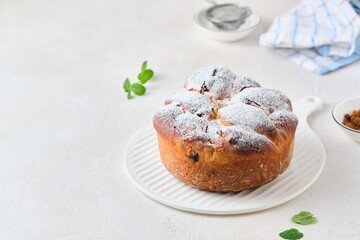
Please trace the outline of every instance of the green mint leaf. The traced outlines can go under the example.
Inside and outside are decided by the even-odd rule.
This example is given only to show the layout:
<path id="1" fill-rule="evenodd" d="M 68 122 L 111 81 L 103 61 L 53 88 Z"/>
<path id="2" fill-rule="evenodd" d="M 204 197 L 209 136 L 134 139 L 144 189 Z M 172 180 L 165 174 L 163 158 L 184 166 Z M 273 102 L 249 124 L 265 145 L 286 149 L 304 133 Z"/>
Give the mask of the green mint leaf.
<path id="1" fill-rule="evenodd" d="M 154 72 L 150 69 L 145 69 L 147 70 L 142 71 L 138 76 L 139 81 L 144 84 L 145 83 L 153 77 Z"/>
<path id="2" fill-rule="evenodd" d="M 286 230 L 280 233 L 279 232 L 279 236 L 283 238 L 284 239 L 292 240 L 296 240 L 300 239 L 304 236 L 303 233 L 299 232 L 297 229 L 293 228 Z"/>
<path id="3" fill-rule="evenodd" d="M 146 70 L 147 66 L 147 61 L 144 61 L 141 67 L 141 72 L 144 72 Z"/>
<path id="4" fill-rule="evenodd" d="M 291 219 L 293 222 L 298 224 L 305 225 L 311 224 L 316 222 L 317 220 L 312 213 L 305 211 L 301 211 L 301 212 L 293 216 Z"/>
<path id="5" fill-rule="evenodd" d="M 127 99 L 128 97 L 128 99 L 132 99 L 134 97 L 132 96 L 130 91 L 128 91 Z"/>
<path id="6" fill-rule="evenodd" d="M 126 80 L 124 82 L 123 87 L 125 91 L 130 93 L 131 89 L 131 85 L 129 80 L 127 77 Z"/>
<path id="7" fill-rule="evenodd" d="M 137 95 L 142 95 L 146 92 L 146 88 L 142 85 L 139 83 L 133 83 L 131 86 L 132 91 Z"/>

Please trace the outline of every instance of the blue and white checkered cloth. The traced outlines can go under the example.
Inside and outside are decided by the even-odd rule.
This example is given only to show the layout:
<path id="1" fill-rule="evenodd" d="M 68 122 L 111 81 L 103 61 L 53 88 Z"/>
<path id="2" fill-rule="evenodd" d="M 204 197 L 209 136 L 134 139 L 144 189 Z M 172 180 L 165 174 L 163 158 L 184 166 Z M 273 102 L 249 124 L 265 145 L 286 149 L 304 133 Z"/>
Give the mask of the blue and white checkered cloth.
<path id="1" fill-rule="evenodd" d="M 358 14 L 360 11 L 360 0 L 303 0 L 300 4 L 296 6 L 288 12 L 276 18 L 274 22 L 267 32 L 260 36 L 260 44 L 265 46 L 272 47 L 282 55 L 303 67 L 320 75 L 328 73 L 353 62 L 360 59 L 360 17 Z"/>

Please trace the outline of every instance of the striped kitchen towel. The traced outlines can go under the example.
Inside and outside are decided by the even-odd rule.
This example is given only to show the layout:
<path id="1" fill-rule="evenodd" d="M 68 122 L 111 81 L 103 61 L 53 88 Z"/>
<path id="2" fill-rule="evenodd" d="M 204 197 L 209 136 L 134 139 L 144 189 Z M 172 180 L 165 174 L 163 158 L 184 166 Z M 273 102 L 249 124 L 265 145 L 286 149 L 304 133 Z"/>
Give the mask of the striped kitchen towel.
<path id="1" fill-rule="evenodd" d="M 360 0 L 350 0 L 350 2 L 353 7 L 357 13 L 358 14 L 360 14 Z"/>
<path id="2" fill-rule="evenodd" d="M 272 47 L 282 55 L 291 60 L 299 65 L 320 75 L 325 74 L 352 63 L 360 58 L 360 17 L 357 13 L 360 9 L 360 0 L 303 0 L 300 4 L 296 6 L 288 12 L 276 18 L 274 22 L 267 32 L 262 34 L 259 41 L 261 45 Z"/>

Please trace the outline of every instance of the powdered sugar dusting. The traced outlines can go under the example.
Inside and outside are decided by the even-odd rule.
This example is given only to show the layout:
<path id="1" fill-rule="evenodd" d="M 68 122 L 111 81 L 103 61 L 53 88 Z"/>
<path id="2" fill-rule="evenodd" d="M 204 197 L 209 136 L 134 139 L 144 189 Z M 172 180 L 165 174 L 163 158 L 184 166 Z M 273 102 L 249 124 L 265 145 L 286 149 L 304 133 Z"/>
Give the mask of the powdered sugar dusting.
<path id="1" fill-rule="evenodd" d="M 185 84 L 185 90 L 178 92 L 166 100 L 165 105 L 154 115 L 154 124 L 157 131 L 166 134 L 174 134 L 181 140 L 191 142 L 197 146 L 207 146 L 217 148 L 227 145 L 232 146 L 235 150 L 244 151 L 261 151 L 269 146 L 274 144 L 266 133 L 270 133 L 283 132 L 288 126 L 297 126 L 297 118 L 291 111 L 291 104 L 288 98 L 280 91 L 262 88 L 257 82 L 249 78 L 237 76 L 228 69 L 220 66 L 212 66 L 201 69 L 193 74 Z"/>
<path id="2" fill-rule="evenodd" d="M 221 99 L 230 97 L 232 93 L 233 88 L 233 84 L 236 77 L 236 75 L 228 69 L 220 66 L 209 66 L 211 67 L 206 67 L 199 70 L 192 75 L 185 84 L 185 88 L 188 90 L 195 90 L 200 92 L 203 86 L 205 86 L 211 96 L 215 99 Z"/>
<path id="3" fill-rule="evenodd" d="M 289 101 L 285 95 L 278 91 L 270 89 L 263 88 L 257 87 L 259 88 L 247 88 L 242 91 L 233 97 L 231 101 L 232 103 L 241 102 L 255 106 L 260 106 L 268 115 L 274 111 L 278 110 L 282 110 L 291 111 L 291 106 Z"/>
<path id="4" fill-rule="evenodd" d="M 290 125 L 298 124 L 297 123 L 297 117 L 291 112 L 283 110 L 279 110 L 270 114 L 269 117 L 280 131 L 285 129 Z"/>
<path id="5" fill-rule="evenodd" d="M 205 118 L 199 117 L 195 114 L 193 114 L 189 112 L 188 112 L 181 115 L 177 116 L 176 120 L 176 124 L 177 128 L 176 128 L 184 140 L 188 140 L 193 141 L 200 140 L 203 142 L 209 141 L 209 139 L 206 133 L 206 128 L 208 124 L 209 120 Z"/>
<path id="6" fill-rule="evenodd" d="M 203 87 L 205 86 L 209 93 L 204 93 L 210 95 L 212 99 L 219 100 L 229 98 L 246 88 L 255 87 L 260 87 L 260 85 L 255 81 L 247 77 L 242 77 L 236 76 L 233 72 L 228 69 L 224 67 L 218 66 L 210 66 L 201 69 L 194 73 L 188 80 L 185 84 L 185 88 L 190 91 L 194 91 L 201 92 Z"/>
<path id="7" fill-rule="evenodd" d="M 259 133 L 269 132 L 275 130 L 275 126 L 269 117 L 265 113 L 264 111 L 259 108 L 248 105 L 240 102 L 240 103 L 231 104 L 231 105 L 221 108 L 218 113 L 219 116 L 225 125 L 239 125 L 243 126 L 248 127 Z"/>
<path id="8" fill-rule="evenodd" d="M 220 143 L 224 132 L 226 127 L 217 119 L 215 119 L 210 121 L 209 120 L 208 126 L 207 133 L 212 144 Z"/>
<path id="9" fill-rule="evenodd" d="M 256 151 L 258 152 L 265 148 L 269 146 L 274 146 L 274 145 L 271 140 L 264 136 L 255 132 L 251 129 L 245 127 L 239 126 L 232 126 L 227 128 L 224 134 L 225 141 L 228 142 L 233 145 L 236 150 L 248 152 L 246 151 Z"/>
<path id="10" fill-rule="evenodd" d="M 194 113 L 198 112 L 198 114 L 202 113 L 203 114 L 210 115 L 211 111 L 211 109 L 214 105 L 214 104 L 207 96 L 200 94 L 196 92 L 191 92 L 183 90 L 174 94 L 174 95 L 166 100 L 165 104 L 170 105 L 168 104 L 172 104 L 182 108 L 184 112 L 188 112 Z"/>

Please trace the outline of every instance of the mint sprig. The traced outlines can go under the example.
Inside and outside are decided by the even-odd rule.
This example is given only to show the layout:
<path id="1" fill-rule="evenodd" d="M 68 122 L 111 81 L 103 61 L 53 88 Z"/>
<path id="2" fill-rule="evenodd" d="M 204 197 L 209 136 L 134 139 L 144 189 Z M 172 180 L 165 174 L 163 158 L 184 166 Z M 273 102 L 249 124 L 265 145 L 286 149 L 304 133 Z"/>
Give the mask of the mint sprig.
<path id="1" fill-rule="evenodd" d="M 307 211 L 301 211 L 301 212 L 295 215 L 291 218 L 292 221 L 297 224 L 306 225 L 311 224 L 316 222 L 318 220 L 313 216 L 315 215 Z M 280 234 L 278 235 L 284 239 L 292 240 L 296 240 L 300 239 L 305 235 L 302 233 L 298 231 L 300 230 L 293 228 L 292 228 L 279 233 Z"/>
<path id="2" fill-rule="evenodd" d="M 279 236 L 283 238 L 284 239 L 292 240 L 296 240 L 300 239 L 305 235 L 297 230 L 299 229 L 292 228 L 290 229 L 286 230 L 280 233 L 279 232 Z"/>
<path id="3" fill-rule="evenodd" d="M 131 86 L 132 91 L 137 95 L 143 95 L 146 91 L 146 89 L 142 84 L 138 83 L 133 83 Z"/>
<path id="4" fill-rule="evenodd" d="M 127 94 L 128 99 L 131 99 L 132 98 L 131 93 L 131 84 L 128 78 L 126 78 L 126 80 L 124 82 L 123 87 L 125 91 L 126 93 L 127 91 L 128 96 Z"/>
<path id="5" fill-rule="evenodd" d="M 316 222 L 318 220 L 313 216 L 315 215 L 307 211 L 301 211 L 301 212 L 293 216 L 291 219 L 293 222 L 298 224 L 305 225 L 311 224 Z"/>
<path id="6" fill-rule="evenodd" d="M 138 74 L 138 78 L 141 83 L 144 84 L 152 78 L 154 73 L 153 72 L 151 69 L 147 69 Z"/>
<path id="7" fill-rule="evenodd" d="M 147 68 L 147 61 L 144 61 L 141 67 L 141 72 L 145 71 Z"/>
<path id="8" fill-rule="evenodd" d="M 146 90 L 145 86 L 142 84 L 144 84 L 150 80 L 153 76 L 154 74 L 153 70 L 147 68 L 147 61 L 144 61 L 141 66 L 141 71 L 138 75 L 138 77 L 139 83 L 132 83 L 132 85 L 130 81 L 127 77 L 125 80 L 123 86 L 124 91 L 127 93 L 127 98 L 130 99 L 134 97 L 130 94 L 133 92 L 135 94 L 140 96 L 145 94 Z"/>

